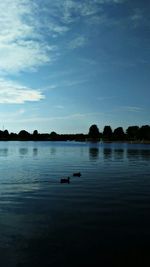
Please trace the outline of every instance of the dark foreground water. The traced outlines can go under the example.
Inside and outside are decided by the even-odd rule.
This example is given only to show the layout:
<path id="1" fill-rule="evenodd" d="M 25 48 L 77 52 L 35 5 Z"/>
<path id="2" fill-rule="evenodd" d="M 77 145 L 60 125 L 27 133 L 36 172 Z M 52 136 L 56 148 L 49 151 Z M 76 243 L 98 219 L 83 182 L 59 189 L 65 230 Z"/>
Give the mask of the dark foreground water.
<path id="1" fill-rule="evenodd" d="M 36 267 L 59 266 L 63 267 L 72 266 L 118 266 L 150 266 L 150 145 L 114 144 L 91 144 L 67 142 L 0 142 L 0 267 Z M 71 180 L 70 184 L 60 184 L 60 178 L 70 176 Z M 72 177 L 72 172 L 81 171 L 82 177 Z"/>

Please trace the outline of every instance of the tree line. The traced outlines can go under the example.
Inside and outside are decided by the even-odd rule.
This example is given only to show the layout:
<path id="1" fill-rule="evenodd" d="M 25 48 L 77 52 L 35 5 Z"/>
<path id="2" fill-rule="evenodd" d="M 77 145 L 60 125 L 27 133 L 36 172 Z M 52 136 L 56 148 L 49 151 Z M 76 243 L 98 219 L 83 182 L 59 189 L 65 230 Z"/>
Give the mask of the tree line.
<path id="1" fill-rule="evenodd" d="M 79 133 L 81 134 L 57 134 L 57 133 L 53 131 L 49 133 L 40 133 L 36 130 L 33 131 L 33 133 L 29 133 L 29 132 L 25 130 L 21 130 L 18 134 L 13 132 L 9 133 L 8 130 L 0 131 L 0 140 L 3 141 L 99 141 L 101 140 L 105 142 L 120 141 L 150 141 L 150 125 L 144 125 L 140 127 L 138 126 L 129 126 L 126 131 L 121 127 L 117 127 L 116 129 L 112 130 L 111 126 L 105 126 L 102 132 L 100 132 L 100 131 L 96 124 L 92 124 L 94 125 L 91 125 L 87 134 Z"/>
<path id="2" fill-rule="evenodd" d="M 95 124 L 91 126 L 89 130 L 89 137 L 93 138 L 101 139 L 104 141 L 150 141 L 150 125 L 144 125 L 140 127 L 138 126 L 129 126 L 125 132 L 123 128 L 124 127 L 118 127 L 113 131 L 111 127 L 112 126 L 105 126 L 102 133 L 99 130 L 97 126 Z"/>

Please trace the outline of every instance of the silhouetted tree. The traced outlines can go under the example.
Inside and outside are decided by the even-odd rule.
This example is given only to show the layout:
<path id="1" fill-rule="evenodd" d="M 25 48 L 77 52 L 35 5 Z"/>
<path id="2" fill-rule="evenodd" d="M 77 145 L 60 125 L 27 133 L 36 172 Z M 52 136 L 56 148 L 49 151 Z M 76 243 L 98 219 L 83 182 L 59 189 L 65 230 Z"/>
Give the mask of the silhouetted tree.
<path id="1" fill-rule="evenodd" d="M 58 138 L 58 136 L 56 132 L 52 131 L 50 134 L 50 140 L 52 140 L 56 141 Z"/>
<path id="2" fill-rule="evenodd" d="M 110 126 L 105 126 L 103 132 L 103 138 L 107 140 L 111 140 L 112 138 L 112 133 L 113 135 L 112 130 Z"/>
<path id="3" fill-rule="evenodd" d="M 91 139 L 99 139 L 100 137 L 100 133 L 98 128 L 97 125 L 93 124 L 94 125 L 91 125 L 89 129 L 89 133 L 88 134 Z"/>
<path id="4" fill-rule="evenodd" d="M 0 138 L 2 141 L 3 137 L 3 131 L 0 130 Z"/>
<path id="5" fill-rule="evenodd" d="M 81 134 L 75 134 L 74 139 L 76 141 L 85 141 L 86 137 L 84 134 L 80 133 Z"/>
<path id="6" fill-rule="evenodd" d="M 96 124 L 94 124 L 90 126 L 88 134 L 57 134 L 57 133 L 53 131 L 49 134 L 50 133 L 43 133 L 39 134 L 37 130 L 33 130 L 33 134 L 31 134 L 25 130 L 20 131 L 19 134 L 13 133 L 9 134 L 8 130 L 2 131 L 0 129 L 0 139 L 1 141 L 6 140 L 30 140 L 39 141 L 37 140 L 46 141 L 50 140 L 55 141 L 68 141 L 66 140 L 73 141 L 83 141 L 88 140 L 99 141 L 102 136 L 105 140 L 123 141 L 126 140 L 138 140 L 149 141 L 150 139 L 150 125 L 145 125 L 140 127 L 136 126 L 129 126 L 126 131 L 126 135 L 124 132 L 123 128 L 121 127 L 116 128 L 112 134 L 112 130 L 110 126 L 105 126 L 103 131 L 103 135 L 100 133 L 98 128 Z"/>
<path id="7" fill-rule="evenodd" d="M 31 137 L 30 133 L 29 133 L 25 130 L 21 130 L 18 135 L 19 139 L 24 140 L 29 140 Z"/>
<path id="8" fill-rule="evenodd" d="M 142 126 L 139 130 L 139 134 L 140 140 L 150 140 L 150 126 L 149 125 L 146 125 Z"/>
<path id="9" fill-rule="evenodd" d="M 9 138 L 9 134 L 8 130 L 2 131 L 0 129 L 0 140 L 8 140 Z"/>
<path id="10" fill-rule="evenodd" d="M 33 134 L 32 136 L 34 141 L 39 140 L 39 135 L 37 130 L 35 130 L 34 129 Z"/>
<path id="11" fill-rule="evenodd" d="M 38 131 L 36 130 L 34 130 L 33 133 L 34 136 L 37 136 L 38 135 Z"/>
<path id="12" fill-rule="evenodd" d="M 3 135 L 4 140 L 8 140 L 9 138 L 9 134 L 8 130 L 4 130 Z"/>
<path id="13" fill-rule="evenodd" d="M 125 134 L 122 127 L 119 127 L 115 129 L 113 133 L 114 140 L 116 140 L 121 141 L 125 139 Z"/>
<path id="14" fill-rule="evenodd" d="M 139 127 L 137 126 L 129 126 L 126 131 L 128 138 L 128 139 L 133 140 L 137 140 L 139 137 Z"/>
<path id="15" fill-rule="evenodd" d="M 18 139 L 18 135 L 15 133 L 11 132 L 9 136 L 9 139 L 12 140 L 17 140 Z"/>

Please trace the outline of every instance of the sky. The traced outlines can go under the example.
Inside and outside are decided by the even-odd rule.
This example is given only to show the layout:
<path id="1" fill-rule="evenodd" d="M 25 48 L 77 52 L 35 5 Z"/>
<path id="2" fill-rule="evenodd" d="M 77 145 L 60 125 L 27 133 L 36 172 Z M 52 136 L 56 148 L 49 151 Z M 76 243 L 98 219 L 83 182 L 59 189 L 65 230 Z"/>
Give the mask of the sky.
<path id="1" fill-rule="evenodd" d="M 87 133 L 89 128 L 93 124 L 97 124 L 101 132 L 105 125 L 110 125 L 112 129 L 121 126 L 125 129 L 131 125 L 140 125 L 150 124 L 150 0 L 50 0 L 0 0 L 0 129 L 6 129 L 10 132 L 18 132 L 23 129 L 32 132 L 36 129 L 40 132 L 50 133 L 52 131 L 59 133 Z"/>

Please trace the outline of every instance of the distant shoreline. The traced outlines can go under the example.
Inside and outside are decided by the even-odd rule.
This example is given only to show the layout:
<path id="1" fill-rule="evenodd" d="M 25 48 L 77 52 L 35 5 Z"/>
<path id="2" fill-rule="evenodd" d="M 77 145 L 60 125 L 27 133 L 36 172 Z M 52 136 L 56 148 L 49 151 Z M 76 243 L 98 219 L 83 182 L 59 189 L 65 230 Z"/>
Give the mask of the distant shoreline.
<path id="1" fill-rule="evenodd" d="M 135 144 L 150 144 L 150 125 L 144 125 L 140 127 L 138 126 L 129 126 L 125 133 L 122 127 L 118 127 L 112 131 L 111 126 L 105 126 L 103 132 L 100 132 L 96 124 L 92 124 L 94 125 L 91 125 L 87 134 L 83 133 L 78 133 L 70 134 L 72 133 L 64 134 L 59 134 L 53 131 L 50 133 L 40 133 L 36 130 L 35 130 L 31 133 L 25 130 L 22 130 L 18 133 L 12 133 L 14 132 L 9 133 L 8 130 L 0 131 L 0 141 L 68 141 L 89 142 L 118 143 L 116 142 Z"/>
<path id="2" fill-rule="evenodd" d="M 150 144 L 150 141 L 148 140 L 147 140 L 139 141 L 141 140 L 137 141 L 131 141 L 127 140 L 125 141 L 103 141 L 103 143 L 122 143 L 135 144 Z"/>
<path id="3" fill-rule="evenodd" d="M 150 141 L 146 140 L 142 141 L 127 141 L 129 140 L 124 141 L 120 140 L 119 142 L 119 140 L 115 141 L 117 140 L 111 141 L 99 141 L 95 140 L 97 141 L 91 140 L 93 141 L 89 140 L 41 140 L 43 139 L 35 140 L 29 140 L 23 139 L 25 140 L 21 139 L 15 140 L 11 139 L 13 140 L 0 140 L 0 142 L 55 142 L 53 143 L 58 142 L 67 142 L 65 143 L 72 142 L 88 143 L 95 144 L 93 143 L 98 144 L 98 143 L 101 144 L 110 144 L 114 143 L 118 144 L 116 143 L 127 144 L 138 144 L 142 145 L 143 143 L 143 145 L 147 144 L 150 145 Z"/>

